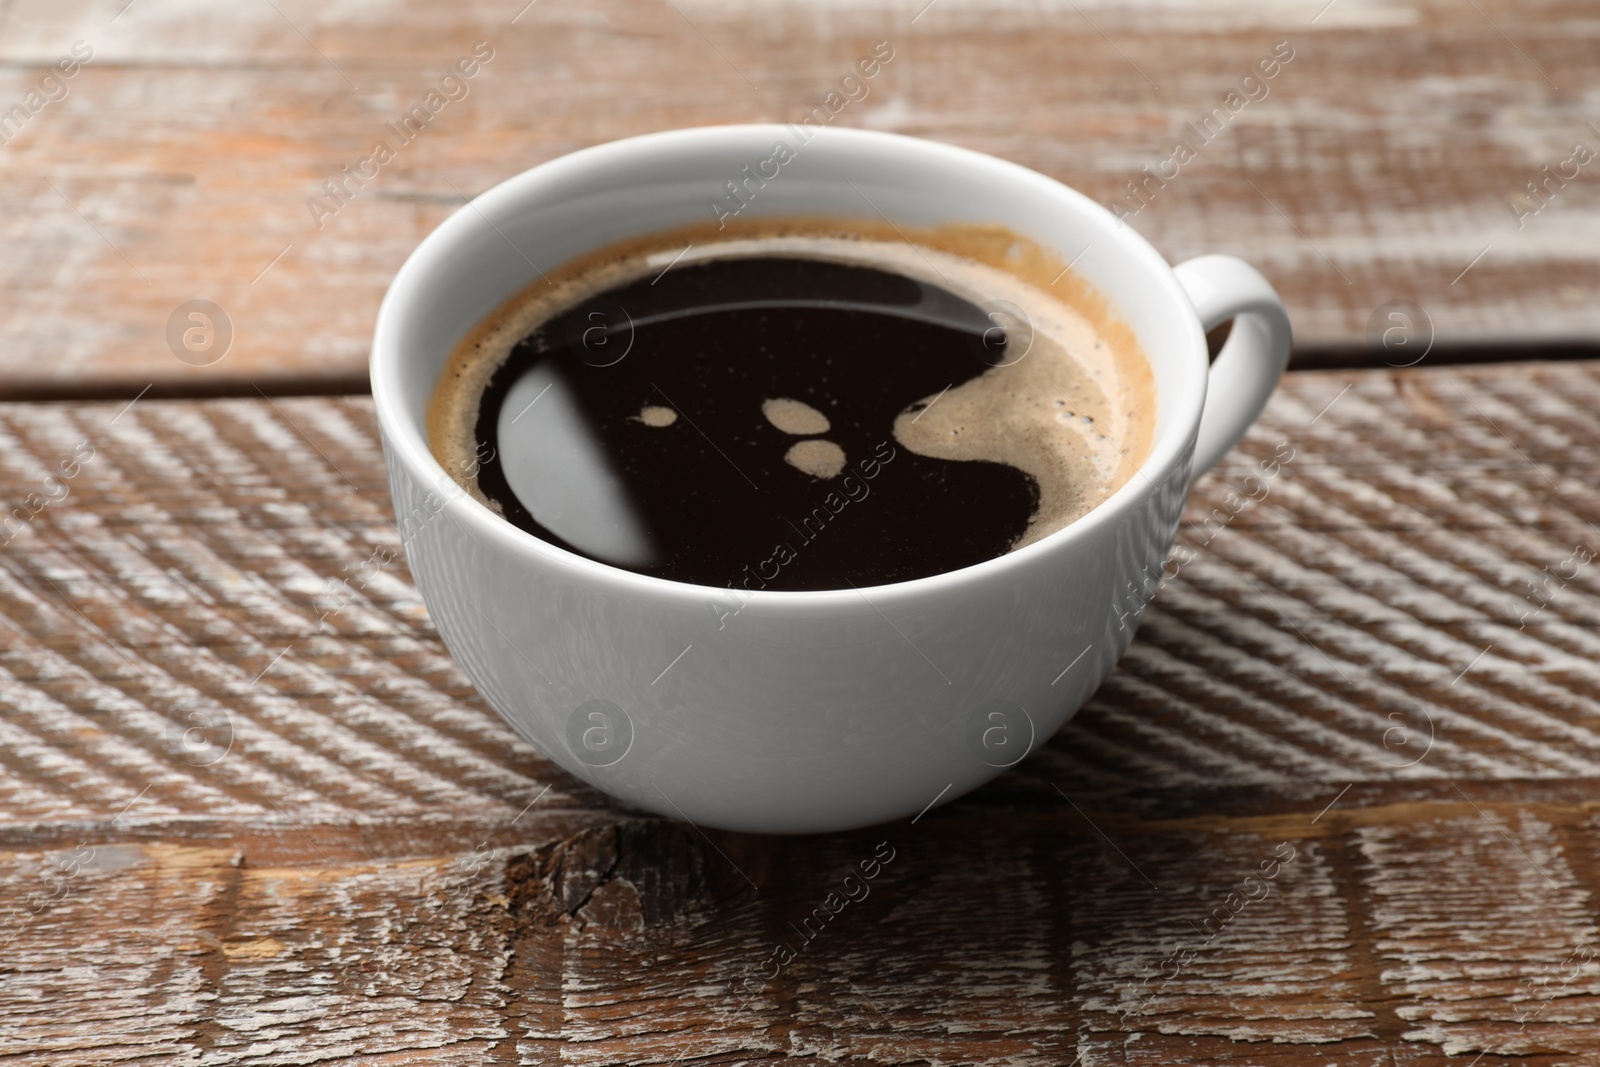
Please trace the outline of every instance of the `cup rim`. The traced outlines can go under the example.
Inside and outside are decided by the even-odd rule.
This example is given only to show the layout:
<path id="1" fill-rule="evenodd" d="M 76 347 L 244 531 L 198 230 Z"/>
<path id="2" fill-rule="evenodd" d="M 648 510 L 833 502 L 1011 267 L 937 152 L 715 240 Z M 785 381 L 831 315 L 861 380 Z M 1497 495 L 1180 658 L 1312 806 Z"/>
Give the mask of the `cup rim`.
<path id="1" fill-rule="evenodd" d="M 1078 541 L 1087 540 L 1121 520 L 1187 464 L 1205 400 L 1208 375 L 1205 336 L 1191 300 L 1172 267 L 1146 239 L 1097 202 L 1053 178 L 999 157 L 929 139 L 844 127 L 812 130 L 812 140 L 847 141 L 923 152 L 956 165 L 987 168 L 995 180 L 1031 185 L 1061 200 L 1063 209 L 1085 214 L 1128 250 L 1154 283 L 1149 301 L 1167 301 L 1186 317 L 1191 358 L 1179 358 L 1180 374 L 1192 369 L 1193 382 L 1169 382 L 1157 388 L 1158 402 L 1175 405 L 1172 415 L 1132 477 L 1088 513 L 1030 545 L 975 564 L 914 579 L 857 587 L 815 590 L 776 590 L 710 586 L 641 574 L 564 549 L 515 526 L 465 491 L 446 495 L 442 509 L 473 534 L 496 540 L 508 549 L 528 554 L 586 584 L 602 584 L 622 595 L 665 597 L 698 602 L 713 596 L 737 596 L 742 610 L 757 605 L 773 608 L 826 609 L 857 602 L 870 593 L 875 604 L 953 592 L 963 586 L 996 581 Z M 388 287 L 377 314 L 369 364 L 374 409 L 387 448 L 421 485 L 458 485 L 431 453 L 423 428 L 401 411 L 396 316 L 444 265 L 435 252 L 460 232 L 487 228 L 490 213 L 536 196 L 541 183 L 562 178 L 565 172 L 608 162 L 638 164 L 632 154 L 674 142 L 754 137 L 762 141 L 793 131 L 778 124 L 730 124 L 666 130 L 607 142 L 559 156 L 507 178 L 471 199 L 439 224 L 412 250 Z"/>

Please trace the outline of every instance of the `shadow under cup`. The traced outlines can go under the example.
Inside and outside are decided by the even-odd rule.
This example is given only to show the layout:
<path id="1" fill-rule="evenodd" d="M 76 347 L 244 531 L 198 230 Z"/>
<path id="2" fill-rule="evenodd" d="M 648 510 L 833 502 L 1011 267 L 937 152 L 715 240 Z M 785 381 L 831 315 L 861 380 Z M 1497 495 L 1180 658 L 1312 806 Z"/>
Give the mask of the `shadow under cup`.
<path id="1" fill-rule="evenodd" d="M 787 126 L 731 126 L 657 134 L 599 146 L 538 166 L 486 192 L 443 223 L 406 261 L 380 307 L 372 354 L 373 390 L 400 532 L 415 581 L 448 648 L 490 704 L 526 739 L 572 774 L 633 805 L 698 824 L 745 831 L 814 833 L 915 816 L 986 782 L 1048 739 L 1099 685 L 1127 644 L 1156 583 L 1184 501 L 1206 382 L 1207 351 L 1194 305 L 1160 254 L 1094 202 L 1035 172 L 980 154 L 912 138 L 842 129 L 801 132 Z M 571 554 L 514 527 L 460 489 L 427 448 L 424 413 L 440 370 L 459 339 L 527 284 L 580 254 L 635 236 L 714 220 L 731 182 L 773 158 L 780 143 L 789 157 L 741 208 L 738 218 L 828 216 L 927 228 L 948 222 L 998 223 L 1051 249 L 1100 292 L 1133 330 L 1153 371 L 1158 415 L 1150 453 L 1138 474 L 1090 514 L 1031 546 L 959 571 L 874 588 L 795 592 L 716 589 L 654 579 Z"/>

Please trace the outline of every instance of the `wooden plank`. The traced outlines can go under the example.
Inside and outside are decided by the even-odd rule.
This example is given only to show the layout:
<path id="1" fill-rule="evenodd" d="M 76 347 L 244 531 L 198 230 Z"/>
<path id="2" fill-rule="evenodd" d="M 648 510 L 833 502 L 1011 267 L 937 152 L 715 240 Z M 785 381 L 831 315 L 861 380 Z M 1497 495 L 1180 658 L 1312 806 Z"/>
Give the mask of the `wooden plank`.
<path id="1" fill-rule="evenodd" d="M 548 843 L 369 864 L 322 857 L 283 866 L 226 848 L 100 844 L 77 876 L 42 874 L 41 863 L 71 854 L 7 853 L 6 894 L 65 890 L 9 944 L 0 996 L 0 1045 L 16 1063 L 189 1062 L 544 1062 L 805 1061 L 1030 1063 L 1436 1063 L 1485 1049 L 1482 1062 L 1571 1062 L 1599 1037 L 1591 945 L 1573 865 L 1548 846 L 1554 832 L 1593 833 L 1579 807 L 1469 801 L 1385 804 L 1377 791 L 1315 824 L 1315 811 L 1263 819 L 1217 817 L 1162 823 L 1089 806 L 1030 812 L 977 799 L 915 825 L 820 839 L 742 838 L 627 818 Z M 864 896 L 823 924 L 799 928 L 885 840 L 894 851 Z M 768 979 L 777 945 L 795 956 Z M 1285 859 L 1265 881 L 1262 862 Z"/>
<path id="2" fill-rule="evenodd" d="M 1600 462 L 1600 363 L 1495 367 L 1291 374 L 1248 440 L 1196 486 L 1169 572 L 1132 647 L 1105 686 L 1063 732 L 994 784 L 918 820 L 837 836 L 777 838 L 711 833 L 627 811 L 555 769 L 490 714 L 442 648 L 400 560 L 363 584 L 349 576 L 377 545 L 397 548 L 369 400 L 349 398 L 0 405 L 0 500 L 38 513 L 9 527 L 0 561 L 0 1055 L 15 1063 L 736 1063 L 1437 1064 L 1581 1062 L 1600 1049 L 1597 817 L 1600 585 L 1573 550 L 1600 547 L 1592 485 Z"/>
<path id="3" fill-rule="evenodd" d="M 863 99 L 842 108 L 834 122 L 942 139 L 1020 161 L 1133 213 L 1128 221 L 1175 261 L 1209 251 L 1235 252 L 1260 264 L 1287 297 L 1307 359 L 1363 344 L 1391 301 L 1412 301 L 1441 346 L 1535 339 L 1594 342 L 1599 336 L 1600 194 L 1574 146 L 1600 147 L 1587 102 L 1596 90 L 1596 22 L 1572 0 L 1520 4 L 1298 0 L 1292 4 L 1163 1 L 1141 4 L 950 0 L 830 5 L 613 0 L 583 5 L 473 0 L 449 5 L 273 3 L 199 14 L 176 0 L 99 0 L 69 6 L 18 0 L 0 29 L 0 104 L 22 101 L 79 39 L 94 55 L 0 150 L 0 238 L 12 253 L 0 267 L 13 312 L 0 325 L 0 380 L 7 395 L 132 395 L 152 382 L 162 391 L 347 388 L 363 380 L 371 324 L 384 287 L 408 251 L 463 200 L 521 169 L 583 146 L 658 129 L 730 121 L 798 121 L 882 39 L 896 50 Z M 440 114 L 331 217 L 307 206 L 480 40 L 495 55 Z M 231 350 L 211 366 L 191 367 L 169 349 L 166 324 L 182 303 L 213 300 L 233 325 Z M 1294 57 L 1229 105 L 1227 95 L 1281 43 Z M 1173 175 L 1129 201 L 1128 182 L 1146 183 L 1144 167 Z M 1511 206 L 1530 181 L 1545 198 Z M 1179 141 L 1196 155 L 1173 170 Z M 1404 363 L 1421 348 L 1379 354 Z"/>

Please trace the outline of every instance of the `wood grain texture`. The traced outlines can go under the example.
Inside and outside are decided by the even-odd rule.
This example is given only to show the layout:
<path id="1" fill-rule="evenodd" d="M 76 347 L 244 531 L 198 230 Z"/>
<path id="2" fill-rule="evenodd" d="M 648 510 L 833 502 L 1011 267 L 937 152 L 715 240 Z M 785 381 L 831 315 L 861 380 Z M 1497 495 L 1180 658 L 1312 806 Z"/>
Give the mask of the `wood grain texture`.
<path id="1" fill-rule="evenodd" d="M 1586 4 L 1361 0 L 1082 2 L 1036 0 L 839 3 L 613 0 L 590 4 L 473 0 L 443 5 L 391 0 L 332 5 L 293 1 L 199 9 L 178 0 L 9 0 L 0 23 L 0 110 L 24 101 L 76 40 L 94 57 L 0 147 L 0 238 L 9 250 L 0 277 L 12 301 L 0 328 L 0 390 L 11 396 L 160 389 L 324 388 L 363 380 L 370 330 L 384 286 L 419 239 L 470 196 L 527 167 L 590 144 L 665 128 L 740 121 L 798 121 L 884 39 L 896 50 L 861 101 L 844 106 L 833 122 L 931 137 L 1016 159 L 1112 204 L 1184 143 L 1195 151 L 1128 221 L 1174 262 L 1205 252 L 1235 252 L 1259 264 L 1287 297 L 1302 346 L 1363 345 L 1379 305 L 1406 299 L 1420 306 L 1440 344 L 1600 338 L 1600 195 L 1591 164 L 1572 163 L 1576 144 L 1600 149 L 1596 21 Z M 316 218 L 307 204 L 340 177 L 480 39 L 496 51 L 469 87 L 333 216 Z M 213 300 L 232 321 L 232 348 L 217 364 L 192 368 L 169 351 L 166 323 L 181 303 Z M 1198 129 L 1281 40 L 1294 58 L 1208 131 Z M 1545 190 L 1520 219 L 1509 201 L 1532 181 Z"/>
<path id="2" fill-rule="evenodd" d="M 21 1064 L 739 1063 L 1312 1064 L 1578 1063 L 1600 1056 L 1600 792 L 1600 583 L 1575 549 L 1597 550 L 1600 363 L 1526 364 L 1515 367 L 1291 374 L 1248 440 L 1196 486 L 1168 572 L 1123 663 L 1074 721 L 1021 765 L 981 791 L 912 822 L 808 839 L 713 834 L 623 810 L 539 757 L 484 707 L 442 648 L 402 564 L 353 578 L 376 546 L 396 547 L 369 400 L 346 398 L 0 405 L 0 498 L 11 508 L 0 568 L 0 1061 Z"/>

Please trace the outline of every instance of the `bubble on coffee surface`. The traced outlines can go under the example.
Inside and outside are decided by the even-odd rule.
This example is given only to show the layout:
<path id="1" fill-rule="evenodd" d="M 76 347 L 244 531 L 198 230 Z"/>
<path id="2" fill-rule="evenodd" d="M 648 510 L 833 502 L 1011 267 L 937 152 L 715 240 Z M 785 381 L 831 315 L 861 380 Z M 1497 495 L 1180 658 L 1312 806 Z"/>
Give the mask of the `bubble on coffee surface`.
<path id="1" fill-rule="evenodd" d="M 829 479 L 837 477 L 843 470 L 846 464 L 846 456 L 842 448 L 831 440 L 813 438 L 794 443 L 785 454 L 785 461 L 797 469 L 819 479 Z"/>
<path id="2" fill-rule="evenodd" d="M 831 426 L 826 414 L 803 402 L 792 398 L 783 397 L 764 400 L 762 404 L 762 412 L 772 425 L 783 432 L 796 435 L 825 434 Z"/>
<path id="3" fill-rule="evenodd" d="M 456 419 L 430 420 L 436 453 L 499 446 L 468 488 L 512 522 L 565 548 L 659 577 L 725 587 L 806 589 L 870 585 L 957 569 L 1032 543 L 1094 507 L 1127 477 L 1143 453 L 1135 391 L 1118 378 L 1117 358 L 1084 315 L 1012 273 L 934 248 L 844 238 L 781 236 L 737 239 L 620 258 L 530 294 L 452 364 Z M 626 311 L 628 357 L 604 367 L 565 351 L 574 311 L 598 300 Z M 1027 348 L 1005 349 L 1024 323 Z"/>
<path id="4" fill-rule="evenodd" d="M 637 419 L 648 427 L 663 428 L 673 425 L 677 420 L 677 412 L 671 408 L 652 404 L 647 404 L 642 407 Z"/>

